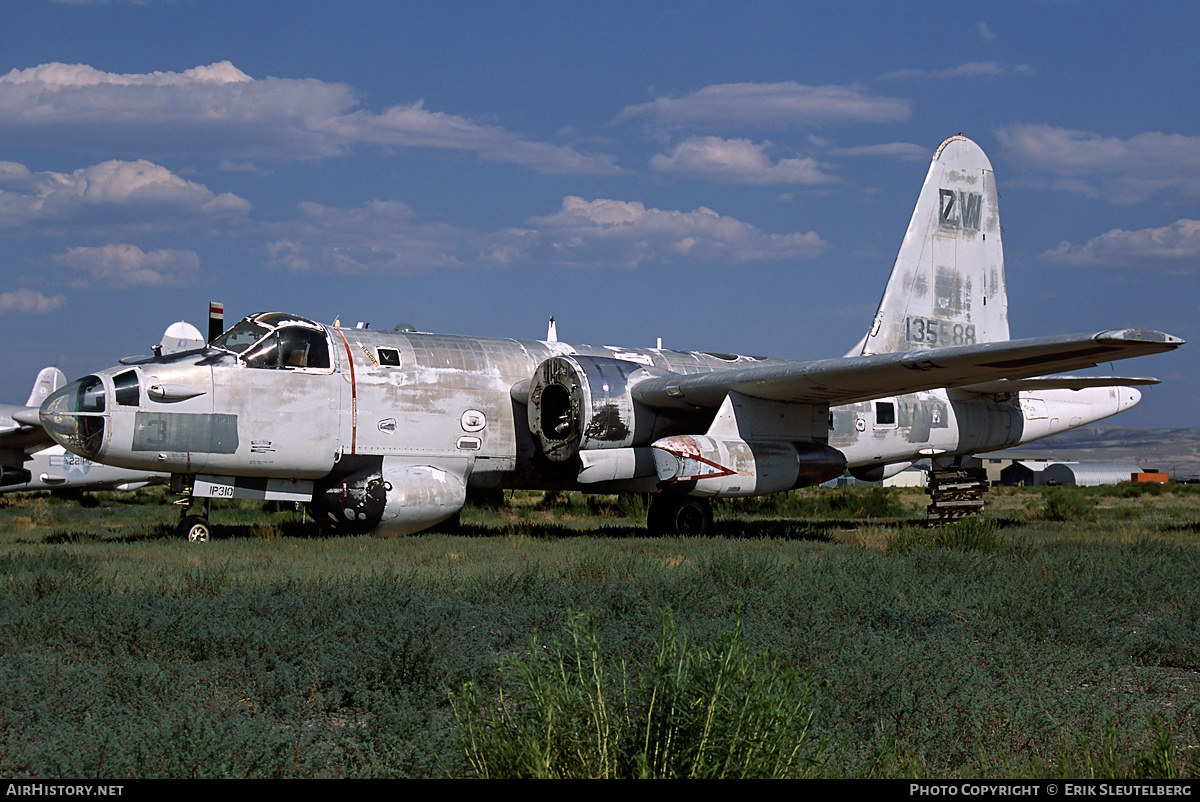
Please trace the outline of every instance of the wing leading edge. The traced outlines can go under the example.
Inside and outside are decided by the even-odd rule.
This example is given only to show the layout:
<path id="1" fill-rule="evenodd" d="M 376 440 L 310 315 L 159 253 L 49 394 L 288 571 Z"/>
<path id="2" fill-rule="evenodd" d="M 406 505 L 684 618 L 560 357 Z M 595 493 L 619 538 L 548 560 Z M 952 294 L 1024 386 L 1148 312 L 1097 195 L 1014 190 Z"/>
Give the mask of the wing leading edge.
<path id="1" fill-rule="evenodd" d="M 1006 379 L 1015 380 L 1064 371 L 1089 368 L 1105 362 L 1170 351 L 1185 343 L 1183 339 L 1160 332 L 1141 329 L 1122 329 L 1096 333 L 1035 338 L 792 363 L 787 365 L 756 366 L 702 374 L 657 376 L 639 383 L 633 390 L 634 399 L 651 407 L 671 409 L 717 409 L 729 391 L 760 399 L 781 402 L 841 405 L 871 399 L 938 388 L 958 388 Z"/>

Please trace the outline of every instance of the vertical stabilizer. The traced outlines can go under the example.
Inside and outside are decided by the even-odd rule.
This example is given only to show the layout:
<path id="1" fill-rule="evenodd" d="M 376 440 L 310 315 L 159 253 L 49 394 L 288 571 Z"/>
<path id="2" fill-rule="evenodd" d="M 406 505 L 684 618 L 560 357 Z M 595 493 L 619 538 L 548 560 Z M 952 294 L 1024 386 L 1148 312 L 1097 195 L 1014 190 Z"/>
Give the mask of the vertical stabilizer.
<path id="1" fill-rule="evenodd" d="M 1009 335 L 1002 247 L 994 172 L 986 155 L 974 142 L 959 134 L 944 141 L 935 153 L 870 331 L 848 355 L 873 354 L 1008 340 Z"/>
<path id="2" fill-rule="evenodd" d="M 62 371 L 55 367 L 46 367 L 39 372 L 25 406 L 34 407 L 40 407 L 43 401 L 52 393 L 66 384 L 66 378 Z"/>

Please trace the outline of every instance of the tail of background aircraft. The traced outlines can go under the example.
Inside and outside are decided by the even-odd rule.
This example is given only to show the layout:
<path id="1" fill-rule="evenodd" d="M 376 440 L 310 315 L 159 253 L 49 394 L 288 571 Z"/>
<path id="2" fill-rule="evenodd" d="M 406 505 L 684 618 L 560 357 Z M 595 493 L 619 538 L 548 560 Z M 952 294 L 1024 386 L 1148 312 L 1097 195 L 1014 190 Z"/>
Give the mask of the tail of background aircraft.
<path id="1" fill-rule="evenodd" d="M 62 371 L 55 367 L 46 367 L 41 370 L 36 379 L 26 404 L 27 407 L 40 407 L 43 401 L 52 393 L 66 384 L 66 378 Z"/>
<path id="2" fill-rule="evenodd" d="M 959 134 L 944 141 L 935 153 L 869 333 L 846 356 L 865 355 L 1008 340 L 1009 334 L 1003 256 L 994 172 L 986 155 L 974 142 Z"/>

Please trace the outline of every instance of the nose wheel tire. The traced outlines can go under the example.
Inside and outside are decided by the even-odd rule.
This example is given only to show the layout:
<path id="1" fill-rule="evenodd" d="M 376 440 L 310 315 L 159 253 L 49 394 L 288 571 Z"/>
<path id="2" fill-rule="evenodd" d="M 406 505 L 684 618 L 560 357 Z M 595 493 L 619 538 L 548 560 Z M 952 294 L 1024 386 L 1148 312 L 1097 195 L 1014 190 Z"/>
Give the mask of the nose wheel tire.
<path id="1" fill-rule="evenodd" d="M 191 543 L 199 543 L 208 542 L 212 535 L 212 528 L 208 520 L 200 516 L 188 516 L 181 520 L 177 528 L 177 533 Z"/>
<path id="2" fill-rule="evenodd" d="M 648 514 L 648 528 L 651 535 L 701 536 L 711 533 L 713 526 L 713 514 L 709 500 L 702 498 L 678 495 L 668 492 L 661 492 L 652 499 Z"/>

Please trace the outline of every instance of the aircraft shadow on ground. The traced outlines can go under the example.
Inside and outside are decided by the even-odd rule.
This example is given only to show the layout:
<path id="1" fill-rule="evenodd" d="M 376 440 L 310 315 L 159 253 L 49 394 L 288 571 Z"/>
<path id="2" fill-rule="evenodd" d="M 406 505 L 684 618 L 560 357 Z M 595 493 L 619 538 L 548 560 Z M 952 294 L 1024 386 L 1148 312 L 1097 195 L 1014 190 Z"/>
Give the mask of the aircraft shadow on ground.
<path id="1" fill-rule="evenodd" d="M 613 525 L 595 529 L 580 528 L 562 524 L 513 522 L 493 524 L 447 523 L 408 537 L 413 538 L 441 535 L 483 539 L 518 536 L 536 539 L 558 539 L 592 537 L 618 540 L 650 537 L 643 525 Z M 838 533 L 853 531 L 865 524 L 859 521 L 795 519 L 717 521 L 708 537 L 728 539 L 773 539 L 799 541 L 834 542 Z M 270 541 L 281 539 L 326 540 L 357 536 L 324 529 L 312 522 L 286 521 L 266 524 L 227 524 L 214 526 L 213 541 L 251 540 Z M 149 531 L 122 533 L 100 533 L 84 530 L 59 530 L 29 541 L 45 545 L 166 541 L 178 539 L 174 525 L 162 524 Z M 873 525 L 888 527 L 911 525 L 915 522 L 887 522 Z"/>

